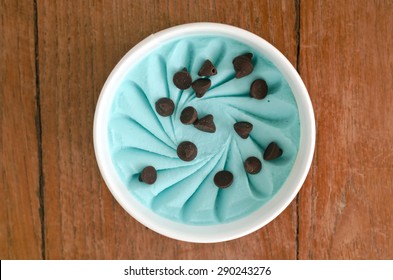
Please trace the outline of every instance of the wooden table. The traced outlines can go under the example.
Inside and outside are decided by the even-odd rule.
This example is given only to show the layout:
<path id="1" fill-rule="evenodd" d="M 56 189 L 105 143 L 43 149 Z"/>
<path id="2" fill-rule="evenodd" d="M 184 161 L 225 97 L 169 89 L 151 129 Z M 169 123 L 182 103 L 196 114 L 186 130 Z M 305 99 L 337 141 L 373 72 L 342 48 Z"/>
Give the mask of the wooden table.
<path id="1" fill-rule="evenodd" d="M 170 1 L 82 1 L 42 0 L 30 1 L 0 0 L 0 89 L 1 156 L 0 189 L 0 259 L 393 259 L 393 1 L 363 1 L 190 1 L 186 0 Z M 96 101 L 107 76 L 122 56 L 138 42 L 150 34 L 171 26 L 196 21 L 222 22 L 244 28 L 266 39 L 278 48 L 298 70 L 307 87 L 315 109 L 317 128 L 317 145 L 312 167 L 300 194 L 280 216 L 261 230 L 240 239 L 216 244 L 193 244 L 169 239 L 146 228 L 127 214 L 114 199 L 105 185 L 97 167 L 92 144 L 92 127 Z"/>

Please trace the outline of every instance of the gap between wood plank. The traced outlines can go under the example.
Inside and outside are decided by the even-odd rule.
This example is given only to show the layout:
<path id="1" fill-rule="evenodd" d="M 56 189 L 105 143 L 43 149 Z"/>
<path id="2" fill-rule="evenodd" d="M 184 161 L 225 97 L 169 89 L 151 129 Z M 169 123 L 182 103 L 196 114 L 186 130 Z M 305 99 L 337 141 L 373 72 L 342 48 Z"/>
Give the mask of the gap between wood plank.
<path id="1" fill-rule="evenodd" d="M 41 115 L 40 92 L 39 65 L 39 55 L 38 32 L 38 19 L 37 0 L 34 0 L 34 25 L 35 55 L 36 93 L 36 114 L 35 119 L 37 140 L 38 150 L 38 161 L 39 183 L 39 202 L 40 206 L 39 210 L 41 226 L 41 256 L 44 261 L 46 259 L 45 248 L 45 223 L 44 200 L 44 180 L 43 175 L 42 152 L 42 130 Z"/>
<path id="2" fill-rule="evenodd" d="M 300 76 L 299 66 L 300 52 L 300 0 L 295 0 L 296 20 L 296 44 L 297 48 L 296 49 L 296 69 Z M 299 227 L 300 220 L 299 217 L 299 205 L 300 201 L 299 196 L 300 198 L 299 192 L 296 197 L 296 259 L 299 260 Z"/>

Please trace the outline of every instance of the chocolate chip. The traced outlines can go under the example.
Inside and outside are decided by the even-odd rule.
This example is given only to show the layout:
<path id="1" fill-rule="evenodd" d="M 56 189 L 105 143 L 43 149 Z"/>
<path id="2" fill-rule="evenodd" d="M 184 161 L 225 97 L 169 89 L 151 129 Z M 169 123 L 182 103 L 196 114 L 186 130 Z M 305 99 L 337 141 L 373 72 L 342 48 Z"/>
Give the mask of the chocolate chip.
<path id="1" fill-rule="evenodd" d="M 193 88 L 195 92 L 197 97 L 200 98 L 205 94 L 210 87 L 211 86 L 211 82 L 210 79 L 205 78 L 202 78 L 198 79 L 192 83 L 192 88 Z"/>
<path id="2" fill-rule="evenodd" d="M 248 138 L 248 137 L 250 133 L 253 128 L 253 126 L 251 123 L 247 122 L 238 122 L 234 124 L 234 128 L 237 133 L 240 137 L 244 139 Z"/>
<path id="3" fill-rule="evenodd" d="M 262 79 L 257 79 L 251 84 L 250 91 L 250 96 L 256 99 L 258 99 L 260 100 L 266 97 L 267 96 L 268 88 L 266 81 Z"/>
<path id="4" fill-rule="evenodd" d="M 248 158 L 247 158 L 245 162 L 244 163 L 244 167 L 247 172 L 251 174 L 255 174 L 259 173 L 262 167 L 262 165 L 261 161 L 257 158 L 253 156 Z"/>
<path id="5" fill-rule="evenodd" d="M 233 175 L 231 172 L 224 170 L 216 173 L 216 174 L 214 177 L 214 182 L 217 187 L 222 188 L 226 188 L 230 186 L 233 182 Z"/>
<path id="6" fill-rule="evenodd" d="M 183 141 L 185 142 L 180 143 L 177 148 L 177 154 L 179 157 L 181 159 L 185 161 L 192 161 L 197 155 L 197 147 L 192 142 L 188 141 Z"/>
<path id="7" fill-rule="evenodd" d="M 168 116 L 172 115 L 174 111 L 174 107 L 175 107 L 174 103 L 171 99 L 167 98 L 160 98 L 155 104 L 155 108 L 158 114 L 165 117 Z"/>
<path id="8" fill-rule="evenodd" d="M 195 128 L 199 129 L 199 130 L 210 133 L 214 133 L 216 130 L 215 123 L 214 125 L 213 115 L 210 114 L 198 120 L 194 123 Z"/>
<path id="9" fill-rule="evenodd" d="M 212 76 L 217 74 L 217 71 L 215 67 L 210 60 L 206 60 L 202 66 L 198 73 L 199 76 Z"/>
<path id="10" fill-rule="evenodd" d="M 252 56 L 254 56 L 250 53 L 246 53 L 248 54 L 241 55 L 234 58 L 233 63 L 235 71 L 235 77 L 238 78 L 238 79 L 248 75 L 253 71 Z"/>
<path id="11" fill-rule="evenodd" d="M 176 73 L 175 74 L 173 77 L 173 81 L 176 87 L 183 90 L 188 88 L 190 87 L 192 83 L 192 79 L 186 68 L 182 68 L 184 69 Z"/>
<path id="12" fill-rule="evenodd" d="M 139 181 L 143 182 L 147 184 L 152 184 L 156 181 L 157 177 L 157 173 L 155 168 L 152 166 L 146 166 L 142 171 L 139 176 Z"/>
<path id="13" fill-rule="evenodd" d="M 183 124 L 188 125 L 192 124 L 196 121 L 198 116 L 197 117 L 197 112 L 195 108 L 191 106 L 189 106 L 182 110 L 180 117 L 180 120 Z"/>
<path id="14" fill-rule="evenodd" d="M 264 160 L 268 161 L 271 160 L 275 159 L 279 157 L 283 154 L 283 150 L 274 142 L 271 142 L 267 147 L 263 155 Z"/>
<path id="15" fill-rule="evenodd" d="M 251 61 L 253 56 L 253 54 L 251 53 L 247 53 L 243 55 L 246 57 Z"/>

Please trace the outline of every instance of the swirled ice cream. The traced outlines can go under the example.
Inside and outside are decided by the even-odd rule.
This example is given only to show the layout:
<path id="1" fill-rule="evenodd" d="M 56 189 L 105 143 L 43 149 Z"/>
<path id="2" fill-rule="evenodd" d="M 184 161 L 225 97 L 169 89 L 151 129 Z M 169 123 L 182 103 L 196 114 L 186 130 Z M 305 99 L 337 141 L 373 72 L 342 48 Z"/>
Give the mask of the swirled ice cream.
<path id="1" fill-rule="evenodd" d="M 122 182 L 141 203 L 159 215 L 181 223 L 200 225 L 207 225 L 229 222 L 240 218 L 258 209 L 275 195 L 289 175 L 297 154 L 300 135 L 298 109 L 290 87 L 276 67 L 261 54 L 249 46 L 230 38 L 204 35 L 184 37 L 167 42 L 154 49 L 131 68 L 117 88 L 111 109 L 108 133 L 112 161 Z M 199 70 L 207 59 L 213 63 L 217 70 L 217 74 L 210 77 L 211 85 L 201 98 L 197 96 L 192 87 L 181 91 L 174 83 L 173 76 L 182 69 L 186 68 L 193 80 L 197 80 Z M 181 111 L 190 106 L 196 109 L 198 116 L 213 115 L 215 127 L 214 133 L 204 132 L 192 125 L 185 125 L 180 120 Z M 243 77 L 236 79 L 233 62 L 234 58 L 245 53 L 252 53 L 253 72 Z M 194 143 L 197 148 L 197 156 L 188 162 L 179 158 L 177 151 L 179 144 L 186 141 Z M 267 96 L 261 100 L 250 97 L 250 86 L 256 79 L 263 79 L 267 83 L 268 91 Z M 215 175 L 222 170 L 229 170 L 233 175 L 233 181 L 229 187 L 219 189 L 214 182 Z M 174 104 L 174 109 L 170 116 L 161 116 L 155 109 L 156 102 L 162 98 L 170 98 Z M 140 181 L 140 175 L 145 166 L 153 166 L 158 172 L 153 184 L 147 184 Z M 273 160 L 265 160 L 263 154 L 271 142 L 277 143 L 283 153 Z M 259 159 L 262 164 L 261 170 L 255 174 L 246 171 L 244 163 L 251 157 Z M 253 126 L 249 135 L 244 139 L 234 130 L 234 123 L 247 122 Z"/>

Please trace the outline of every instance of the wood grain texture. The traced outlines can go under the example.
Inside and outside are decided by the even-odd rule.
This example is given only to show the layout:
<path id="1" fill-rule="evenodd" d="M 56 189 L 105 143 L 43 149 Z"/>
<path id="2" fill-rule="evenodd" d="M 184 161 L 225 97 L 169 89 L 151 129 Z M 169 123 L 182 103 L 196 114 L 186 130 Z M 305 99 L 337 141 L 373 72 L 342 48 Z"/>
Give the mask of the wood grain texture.
<path id="1" fill-rule="evenodd" d="M 35 120 L 37 111 L 36 104 L 36 85 L 34 35 L 34 7 L 32 1 L 21 3 L 4 0 L 0 2 L 1 17 L 0 24 L 0 122 L 1 126 L 0 147 L 0 197 L 2 201 L 0 205 L 0 259 L 41 259 L 41 224 L 39 210 L 39 178 L 37 132 Z"/>
<path id="2" fill-rule="evenodd" d="M 300 259 L 391 259 L 393 255 L 393 205 L 391 201 L 393 194 L 393 111 L 392 89 L 393 85 L 393 55 L 391 49 L 393 45 L 393 1 L 301 1 L 300 24 L 301 41 L 300 46 L 300 72 L 304 79 L 315 107 L 317 124 L 317 149 L 310 177 L 300 194 L 299 255 Z"/>
<path id="3" fill-rule="evenodd" d="M 45 194 L 45 254 L 48 259 L 250 259 L 256 258 L 291 259 L 296 258 L 296 203 L 291 204 L 285 212 L 263 229 L 246 237 L 232 241 L 212 245 L 187 243 L 169 239 L 149 230 L 129 216 L 114 199 L 103 182 L 95 162 L 92 140 L 93 116 L 99 93 L 109 73 L 123 55 L 137 43 L 152 33 L 174 25 L 197 21 L 213 21 L 230 24 L 250 30 L 271 42 L 287 56 L 294 65 L 296 64 L 296 22 L 295 1 L 233 1 L 230 5 L 223 1 L 53 1 L 38 1 L 39 49 L 43 145 L 43 162 Z"/>
<path id="4" fill-rule="evenodd" d="M 297 62 L 296 25 L 296 0 L 282 1 L 167 1 L 37 1 L 38 33 L 34 34 L 34 2 L 0 0 L 0 122 L 1 126 L 0 149 L 0 196 L 3 202 L 0 207 L 0 259 L 38 259 L 44 256 L 49 259 L 292 259 L 393 259 L 393 207 L 391 201 L 393 194 L 393 121 L 391 92 L 393 87 L 393 57 L 390 48 L 393 44 L 393 3 L 389 1 L 300 1 L 300 54 Z M 268 40 L 287 56 L 293 65 L 297 64 L 313 101 L 317 123 L 317 147 L 311 171 L 299 197 L 276 219 L 261 230 L 237 240 L 209 245 L 180 242 L 166 238 L 146 228 L 128 215 L 112 197 L 102 180 L 95 161 L 92 142 L 92 124 L 96 101 L 107 76 L 119 60 L 131 47 L 150 34 L 171 26 L 195 21 L 209 21 L 227 23 L 244 28 Z M 44 204 L 44 237 L 41 236 L 40 201 L 40 123 L 42 127 L 42 149 Z M 39 72 L 35 70 L 35 42 L 38 38 Z M 40 89 L 40 99 L 37 94 L 37 82 Z"/>

